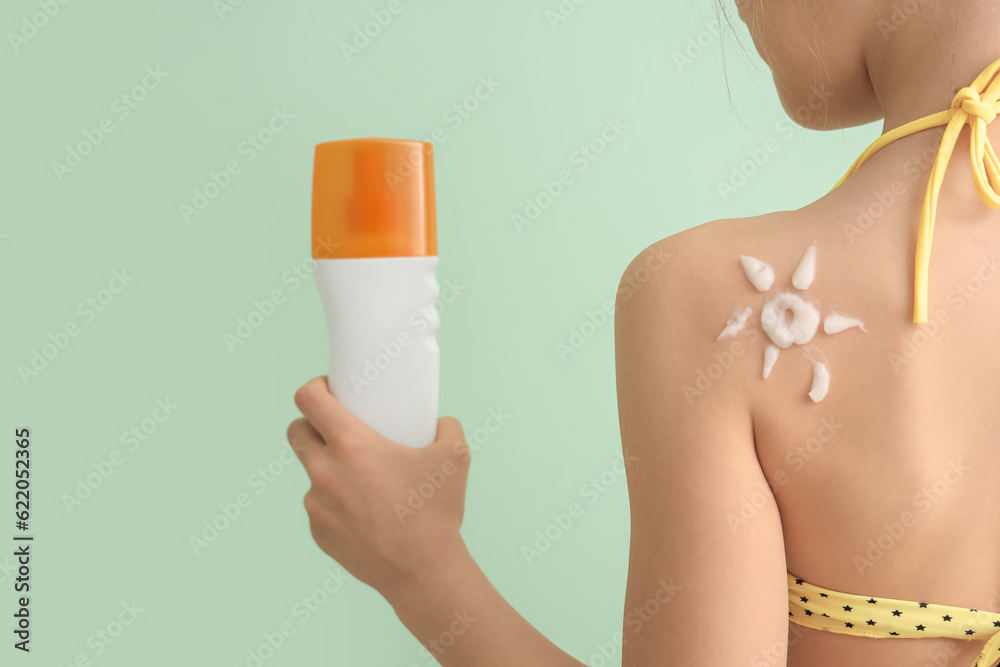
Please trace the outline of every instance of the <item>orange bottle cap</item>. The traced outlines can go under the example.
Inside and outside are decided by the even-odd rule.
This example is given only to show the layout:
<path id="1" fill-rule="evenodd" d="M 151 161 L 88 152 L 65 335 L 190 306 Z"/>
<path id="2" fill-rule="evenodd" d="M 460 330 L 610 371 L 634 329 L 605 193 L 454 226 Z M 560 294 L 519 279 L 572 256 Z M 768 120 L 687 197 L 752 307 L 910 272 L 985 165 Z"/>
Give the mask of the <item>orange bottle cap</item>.
<path id="1" fill-rule="evenodd" d="M 315 148 L 312 200 L 312 257 L 316 259 L 420 256 L 437 255 L 436 224 L 433 166 L 433 147 L 429 142 L 369 137 L 319 143 Z"/>

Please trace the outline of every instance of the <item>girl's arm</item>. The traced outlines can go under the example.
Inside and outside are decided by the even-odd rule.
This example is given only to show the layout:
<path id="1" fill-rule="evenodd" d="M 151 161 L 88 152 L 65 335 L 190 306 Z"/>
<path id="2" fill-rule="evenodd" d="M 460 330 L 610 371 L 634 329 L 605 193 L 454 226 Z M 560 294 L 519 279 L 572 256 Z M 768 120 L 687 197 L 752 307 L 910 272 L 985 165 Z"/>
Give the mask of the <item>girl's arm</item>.
<path id="1" fill-rule="evenodd" d="M 631 513 L 631 536 L 624 622 L 623 667 L 744 665 L 754 667 L 785 665 L 788 630 L 788 596 L 781 517 L 757 458 L 750 401 L 760 379 L 765 336 L 750 321 L 741 335 L 716 342 L 734 306 L 753 304 L 758 322 L 760 296 L 747 289 L 737 254 L 730 251 L 726 233 L 717 234 L 713 222 L 656 242 L 635 258 L 623 275 L 615 313 L 615 343 L 619 414 Z M 788 387 L 788 409 L 804 409 L 801 388 Z"/>
<path id="2" fill-rule="evenodd" d="M 547 639 L 513 609 L 488 580 L 469 553 L 460 534 L 470 453 L 459 422 L 449 416 L 439 419 L 436 441 L 426 448 L 410 448 L 384 438 L 350 413 L 329 391 L 325 376 L 310 381 L 296 392 L 295 401 L 305 418 L 295 420 L 288 429 L 288 440 L 303 464 L 312 484 L 304 499 L 313 538 L 319 547 L 360 581 L 375 588 L 393 607 L 401 621 L 441 664 L 447 667 L 565 667 L 582 665 Z M 443 480 L 417 510 L 407 504 L 409 490 L 424 485 L 429 477 Z"/>
<path id="3" fill-rule="evenodd" d="M 583 664 L 560 649 L 537 630 L 514 609 L 493 586 L 471 556 L 463 543 L 458 543 L 443 554 L 440 566 L 418 573 L 404 581 L 387 597 L 402 622 L 410 631 L 444 667 L 507 667 L 514 665 L 529 667 L 577 667 Z"/>

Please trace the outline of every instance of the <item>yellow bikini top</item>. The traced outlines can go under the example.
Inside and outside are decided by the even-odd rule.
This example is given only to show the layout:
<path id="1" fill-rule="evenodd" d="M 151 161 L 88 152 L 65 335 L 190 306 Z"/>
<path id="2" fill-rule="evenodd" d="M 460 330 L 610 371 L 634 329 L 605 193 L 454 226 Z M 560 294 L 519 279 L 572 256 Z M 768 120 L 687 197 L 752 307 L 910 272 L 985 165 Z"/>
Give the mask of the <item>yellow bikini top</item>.
<path id="1" fill-rule="evenodd" d="M 1000 208 L 1000 164 L 986 133 L 987 126 L 998 114 L 997 100 L 1000 95 L 1000 77 L 993 79 L 1000 66 L 999 58 L 981 72 L 970 86 L 960 89 L 953 99 L 949 109 L 912 121 L 879 136 L 857 159 L 847 172 L 831 189 L 835 189 L 881 148 L 898 138 L 936 126 L 947 125 L 939 150 L 932 167 L 922 210 L 916 246 L 913 323 L 927 323 L 927 276 L 938 194 L 946 168 L 959 133 L 967 121 L 971 127 L 971 158 L 975 187 L 982 201 L 993 209 Z"/>
<path id="2" fill-rule="evenodd" d="M 950 638 L 970 640 L 988 639 L 972 667 L 989 667 L 1000 657 L 1000 613 L 921 602 L 914 602 L 890 598 L 863 596 L 839 592 L 815 586 L 788 573 L 789 609 L 789 620 L 805 627 L 850 635 L 877 638 Z"/>

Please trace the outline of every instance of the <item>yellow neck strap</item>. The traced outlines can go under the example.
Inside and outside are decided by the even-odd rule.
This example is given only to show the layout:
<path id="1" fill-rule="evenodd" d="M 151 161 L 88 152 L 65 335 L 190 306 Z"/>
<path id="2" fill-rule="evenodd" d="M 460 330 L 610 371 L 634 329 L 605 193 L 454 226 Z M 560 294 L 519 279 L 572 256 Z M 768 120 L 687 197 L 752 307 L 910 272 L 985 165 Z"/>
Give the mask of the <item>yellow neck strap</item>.
<path id="1" fill-rule="evenodd" d="M 986 133 L 987 125 L 993 121 L 999 110 L 997 100 L 1000 95 L 1000 77 L 993 78 L 1000 68 L 1000 58 L 981 72 L 970 86 L 960 89 L 953 99 L 949 109 L 909 122 L 878 137 L 857 159 L 847 172 L 831 189 L 835 189 L 881 148 L 898 138 L 929 128 L 947 124 L 938 153 L 932 166 L 922 210 L 916 246 L 913 323 L 927 323 L 927 276 L 938 194 L 951 153 L 963 125 L 968 122 L 971 127 L 971 161 L 976 189 L 983 203 L 995 209 L 1000 208 L 1000 164 Z"/>

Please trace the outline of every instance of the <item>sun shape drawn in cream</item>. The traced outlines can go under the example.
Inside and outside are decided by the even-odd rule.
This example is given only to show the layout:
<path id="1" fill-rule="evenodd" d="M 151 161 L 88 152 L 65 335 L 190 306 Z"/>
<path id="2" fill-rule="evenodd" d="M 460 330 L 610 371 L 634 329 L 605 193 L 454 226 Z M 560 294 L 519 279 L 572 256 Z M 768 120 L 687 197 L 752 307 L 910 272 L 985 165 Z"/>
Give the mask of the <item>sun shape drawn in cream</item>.
<path id="1" fill-rule="evenodd" d="M 820 311 L 814 302 L 805 299 L 794 291 L 784 290 L 771 295 L 762 306 L 761 325 L 772 342 L 765 347 L 764 356 L 763 379 L 768 378 L 780 351 L 794 344 L 804 345 L 812 339 L 819 327 Z M 759 292 L 767 292 L 772 287 L 775 277 L 773 269 L 767 264 L 756 258 L 740 254 L 745 275 Z M 792 276 L 792 284 L 795 289 L 804 291 L 809 288 L 815 278 L 816 268 L 816 242 L 807 248 Z M 809 358 L 813 365 L 812 385 L 808 395 L 815 402 L 821 401 L 827 394 L 830 377 L 829 368 L 825 362 Z M 823 320 L 823 329 L 826 334 L 834 334 L 856 326 L 863 332 L 868 332 L 860 320 L 831 311 Z M 752 308 L 748 306 L 734 309 L 717 341 L 734 336 L 743 329 L 752 312 Z"/>

